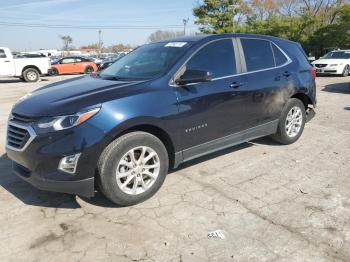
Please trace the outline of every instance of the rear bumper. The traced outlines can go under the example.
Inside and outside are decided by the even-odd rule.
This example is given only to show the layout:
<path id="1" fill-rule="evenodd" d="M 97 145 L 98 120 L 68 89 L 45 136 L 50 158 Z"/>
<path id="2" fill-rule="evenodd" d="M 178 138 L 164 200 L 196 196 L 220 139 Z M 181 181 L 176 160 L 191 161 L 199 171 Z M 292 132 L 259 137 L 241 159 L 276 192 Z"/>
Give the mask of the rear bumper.
<path id="1" fill-rule="evenodd" d="M 19 177 L 32 185 L 37 188 L 41 190 L 57 192 L 72 194 L 74 194 L 86 197 L 90 197 L 94 196 L 94 177 L 89 178 L 81 180 L 73 180 L 68 181 L 52 180 L 46 179 L 28 170 L 15 162 L 13 162 L 12 169 L 15 174 Z M 56 174 L 51 174 L 52 177 L 58 177 L 62 176 L 62 172 L 58 171 L 54 173 Z"/>

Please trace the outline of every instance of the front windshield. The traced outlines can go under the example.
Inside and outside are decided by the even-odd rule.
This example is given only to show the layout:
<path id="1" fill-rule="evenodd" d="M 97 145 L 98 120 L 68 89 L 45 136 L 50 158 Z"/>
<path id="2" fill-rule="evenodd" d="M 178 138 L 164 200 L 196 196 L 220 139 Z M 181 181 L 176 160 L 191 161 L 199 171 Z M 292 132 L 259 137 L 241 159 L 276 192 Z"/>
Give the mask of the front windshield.
<path id="1" fill-rule="evenodd" d="M 326 54 L 323 58 L 328 59 L 350 59 L 350 52 L 340 51 L 336 51 L 338 52 L 330 52 Z"/>
<path id="2" fill-rule="evenodd" d="M 118 79 L 145 80 L 152 79 L 165 73 L 190 46 L 189 42 L 163 42 L 161 43 L 155 43 L 142 46 L 118 60 L 109 67 L 100 73 L 100 77 L 108 79 Z"/>

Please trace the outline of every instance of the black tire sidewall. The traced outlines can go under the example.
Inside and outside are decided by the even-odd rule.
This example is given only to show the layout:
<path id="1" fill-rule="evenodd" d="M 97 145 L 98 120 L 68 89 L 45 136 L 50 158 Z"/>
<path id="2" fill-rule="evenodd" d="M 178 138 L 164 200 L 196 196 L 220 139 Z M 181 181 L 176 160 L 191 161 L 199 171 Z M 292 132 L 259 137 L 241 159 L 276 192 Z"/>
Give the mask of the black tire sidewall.
<path id="1" fill-rule="evenodd" d="M 39 81 L 40 76 L 38 71 L 36 69 L 32 68 L 30 68 L 26 69 L 23 73 L 23 77 L 26 82 L 35 82 Z M 27 76 L 27 74 L 30 72 L 34 72 L 36 75 L 36 79 L 34 80 L 30 80 Z"/>
<path id="2" fill-rule="evenodd" d="M 107 152 L 104 159 L 102 159 L 103 163 L 99 163 L 104 167 L 100 171 L 100 180 L 102 188 L 102 193 L 113 202 L 122 206 L 128 206 L 137 204 L 146 200 L 153 196 L 159 189 L 163 183 L 168 172 L 169 163 L 167 150 L 160 140 L 154 136 L 150 134 L 142 132 L 136 132 L 125 135 L 119 138 L 107 148 Z M 147 146 L 155 150 L 158 155 L 160 162 L 160 170 L 157 179 L 151 188 L 145 192 L 137 195 L 131 195 L 124 193 L 119 187 L 115 175 L 117 168 L 117 166 L 121 158 L 131 149 L 140 146 Z"/>
<path id="3" fill-rule="evenodd" d="M 298 99 L 294 98 L 293 98 L 289 100 L 288 101 L 283 110 L 280 118 L 277 132 L 274 137 L 275 137 L 277 141 L 283 144 L 291 144 L 297 141 L 301 136 L 303 132 L 305 126 L 306 120 L 306 112 L 305 107 L 302 101 Z M 296 106 L 300 108 L 302 112 L 302 118 L 303 120 L 301 128 L 299 132 L 295 137 L 291 137 L 287 135 L 285 128 L 286 120 L 288 114 L 291 109 Z"/>
<path id="4" fill-rule="evenodd" d="M 57 69 L 56 68 L 52 68 L 51 71 L 51 75 L 54 76 L 60 75 L 59 74 L 59 73 Z"/>
<path id="5" fill-rule="evenodd" d="M 342 76 L 345 77 L 347 77 L 349 74 L 349 65 L 346 65 L 343 71 L 343 72 Z"/>
<path id="6" fill-rule="evenodd" d="M 87 66 L 84 71 L 86 75 L 87 74 L 90 74 L 94 72 L 94 70 L 91 66 Z"/>

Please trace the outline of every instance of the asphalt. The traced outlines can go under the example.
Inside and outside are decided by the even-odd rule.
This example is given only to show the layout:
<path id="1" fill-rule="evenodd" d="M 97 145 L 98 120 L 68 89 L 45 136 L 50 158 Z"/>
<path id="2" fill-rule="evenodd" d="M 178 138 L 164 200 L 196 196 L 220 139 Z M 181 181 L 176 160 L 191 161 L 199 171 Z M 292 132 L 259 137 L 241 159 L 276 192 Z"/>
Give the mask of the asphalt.
<path id="1" fill-rule="evenodd" d="M 300 140 L 293 145 L 282 146 L 267 138 L 260 139 L 192 161 L 169 174 L 161 190 L 151 199 L 137 206 L 122 208 L 117 207 L 100 195 L 90 199 L 69 195 L 39 191 L 11 174 L 11 164 L 4 151 L 7 117 L 13 104 L 21 97 L 32 90 L 52 82 L 75 76 L 46 77 L 41 82 L 33 84 L 24 83 L 15 79 L 0 79 L 0 261 L 188 261 L 337 261 L 350 261 L 350 102 L 350 77 L 317 77 L 318 101 L 315 118 L 308 123 Z"/>

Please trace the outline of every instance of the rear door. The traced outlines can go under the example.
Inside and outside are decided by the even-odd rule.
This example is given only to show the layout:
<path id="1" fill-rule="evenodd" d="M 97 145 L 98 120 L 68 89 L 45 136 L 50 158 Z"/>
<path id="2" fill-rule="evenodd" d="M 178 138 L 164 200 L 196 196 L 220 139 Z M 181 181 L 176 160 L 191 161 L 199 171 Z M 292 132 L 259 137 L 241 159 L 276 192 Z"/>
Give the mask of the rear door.
<path id="1" fill-rule="evenodd" d="M 12 57 L 8 57 L 4 49 L 0 49 L 0 75 L 3 76 L 13 76 L 15 73 L 14 63 Z"/>
<path id="2" fill-rule="evenodd" d="M 209 82 L 194 84 L 182 87 L 177 87 L 178 102 L 181 119 L 182 131 L 182 148 L 188 148 L 183 153 L 184 159 L 189 159 L 209 151 L 221 143 L 218 141 L 213 141 L 246 129 L 244 106 L 245 99 L 244 94 L 239 87 L 243 84 L 242 76 L 238 75 L 240 71 L 240 66 L 238 54 L 235 50 L 235 40 L 231 38 L 213 41 L 201 47 L 188 61 L 183 68 L 194 70 L 199 70 L 211 72 L 213 76 L 213 80 Z"/>
<path id="3" fill-rule="evenodd" d="M 290 78 L 291 72 L 288 71 L 287 66 L 289 60 L 275 44 L 268 40 L 255 38 L 240 38 L 239 45 L 242 52 L 243 70 L 246 71 L 245 76 L 245 82 L 247 83 L 244 89 L 247 95 L 246 112 L 248 127 L 255 127 L 278 119 L 285 100 L 284 96 L 288 95 L 288 85 Z"/>

